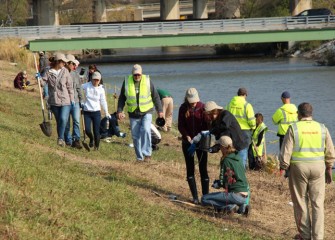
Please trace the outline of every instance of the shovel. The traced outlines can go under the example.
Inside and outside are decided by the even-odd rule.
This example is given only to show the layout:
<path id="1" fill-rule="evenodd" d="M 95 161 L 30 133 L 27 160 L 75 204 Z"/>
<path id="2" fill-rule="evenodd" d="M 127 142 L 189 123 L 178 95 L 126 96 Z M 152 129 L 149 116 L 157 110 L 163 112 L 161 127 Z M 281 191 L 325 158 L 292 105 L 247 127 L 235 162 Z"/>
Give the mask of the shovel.
<path id="1" fill-rule="evenodd" d="M 83 110 L 81 110 L 82 120 L 83 130 L 83 134 L 84 138 L 83 139 L 82 144 L 87 151 L 90 151 L 90 147 L 88 145 L 85 141 L 86 136 L 85 129 L 85 122 L 84 117 Z"/>
<path id="2" fill-rule="evenodd" d="M 43 121 L 40 125 L 42 131 L 46 136 L 50 137 L 52 133 L 52 127 L 50 122 L 46 122 L 44 109 L 44 105 L 42 92 L 41 85 L 41 78 L 39 77 L 37 77 L 39 89 L 41 102 L 42 113 L 43 117 Z M 38 70 L 36 58 L 35 54 L 32 55 L 34 55 L 34 59 L 35 63 L 36 72 L 39 76 L 39 72 Z"/>

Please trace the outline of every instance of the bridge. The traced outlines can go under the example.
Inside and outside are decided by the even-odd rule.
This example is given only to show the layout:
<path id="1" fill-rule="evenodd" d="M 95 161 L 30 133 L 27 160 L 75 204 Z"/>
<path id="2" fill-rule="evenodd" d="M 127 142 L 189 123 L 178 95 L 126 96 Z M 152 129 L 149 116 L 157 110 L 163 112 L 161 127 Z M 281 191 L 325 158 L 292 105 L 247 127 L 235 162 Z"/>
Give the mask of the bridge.
<path id="1" fill-rule="evenodd" d="M 176 21 L 154 22 L 143 22 L 119 24 L 95 24 L 83 25 L 49 26 L 23 27 L 2 28 L 0 32 L 0 38 L 11 37 L 20 37 L 29 40 L 29 46 L 30 50 L 35 51 L 43 50 L 47 51 L 68 50 L 95 49 L 136 48 L 167 46 L 181 46 L 204 45 L 250 43 L 275 42 L 322 40 L 328 40 L 335 39 L 335 15 L 324 17 L 291 17 L 261 18 L 218 20 Z"/>

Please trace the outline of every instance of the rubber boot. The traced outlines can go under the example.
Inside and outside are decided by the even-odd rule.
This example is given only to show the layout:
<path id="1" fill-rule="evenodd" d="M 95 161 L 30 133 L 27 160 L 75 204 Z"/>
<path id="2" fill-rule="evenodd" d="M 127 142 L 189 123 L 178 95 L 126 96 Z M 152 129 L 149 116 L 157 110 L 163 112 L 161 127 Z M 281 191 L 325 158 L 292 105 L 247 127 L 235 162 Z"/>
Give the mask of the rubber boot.
<path id="1" fill-rule="evenodd" d="M 199 204 L 198 194 L 197 191 L 196 182 L 194 177 L 190 177 L 187 179 L 189 186 L 190 190 L 192 194 L 193 199 L 193 203 L 195 204 Z"/>
<path id="2" fill-rule="evenodd" d="M 202 194 L 205 195 L 209 193 L 209 179 L 207 178 L 205 179 L 201 179 L 202 189 Z"/>

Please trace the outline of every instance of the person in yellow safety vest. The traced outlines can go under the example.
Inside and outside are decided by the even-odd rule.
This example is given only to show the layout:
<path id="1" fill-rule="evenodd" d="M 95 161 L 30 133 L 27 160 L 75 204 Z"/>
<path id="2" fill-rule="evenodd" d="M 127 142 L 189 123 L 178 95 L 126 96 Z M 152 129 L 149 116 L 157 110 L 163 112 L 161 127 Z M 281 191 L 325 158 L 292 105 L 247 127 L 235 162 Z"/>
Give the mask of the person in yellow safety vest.
<path id="1" fill-rule="evenodd" d="M 124 118 L 123 109 L 126 103 L 127 105 L 130 122 L 131 132 L 137 160 L 137 162 L 150 161 L 152 152 L 151 132 L 152 114 L 154 107 L 155 107 L 159 117 L 163 118 L 163 113 L 161 101 L 158 93 L 152 82 L 150 80 L 149 75 L 142 74 L 142 66 L 135 64 L 132 70 L 132 74 L 125 78 L 123 83 L 118 101 L 117 118 L 120 120 Z"/>
<path id="2" fill-rule="evenodd" d="M 298 121 L 297 116 L 297 109 L 295 105 L 290 102 L 290 94 L 288 91 L 284 91 L 281 96 L 281 98 L 283 105 L 279 108 L 276 111 L 272 116 L 272 120 L 275 125 L 278 125 L 278 130 L 277 135 L 279 138 L 279 151 L 281 148 L 284 136 L 286 133 L 288 128 L 291 124 L 296 122 Z"/>
<path id="3" fill-rule="evenodd" d="M 256 121 L 254 115 L 254 111 L 252 105 L 246 101 L 247 94 L 248 94 L 246 89 L 244 88 L 239 88 L 237 94 L 237 96 L 233 97 L 230 102 L 227 106 L 226 109 L 235 116 L 240 126 L 245 138 L 247 143 L 247 148 L 243 149 L 238 152 L 239 156 L 242 158 L 245 169 L 247 167 L 248 151 L 249 146 L 251 143 L 251 136 L 252 130 L 256 128 Z"/>
<path id="4" fill-rule="evenodd" d="M 298 233 L 294 239 L 324 239 L 324 211 L 325 189 L 325 183 L 332 183 L 332 168 L 335 158 L 334 146 L 328 130 L 324 124 L 312 120 L 312 115 L 313 109 L 311 104 L 307 103 L 301 103 L 298 107 L 298 117 L 299 121 L 290 125 L 284 138 L 282 147 L 279 155 L 281 174 L 284 170 L 289 171 L 288 177 L 289 179 L 289 187 L 294 209 L 294 215 Z M 309 202 L 311 205 L 312 215 L 309 211 Z"/>
<path id="5" fill-rule="evenodd" d="M 259 170 L 262 168 L 263 162 L 263 157 L 265 153 L 265 147 L 264 149 L 265 141 L 265 134 L 268 129 L 264 122 L 263 121 L 263 116 L 260 112 L 255 114 L 256 122 L 256 128 L 253 132 L 252 135 L 252 142 L 249 147 L 248 155 L 249 165 L 249 169 L 254 170 Z"/>

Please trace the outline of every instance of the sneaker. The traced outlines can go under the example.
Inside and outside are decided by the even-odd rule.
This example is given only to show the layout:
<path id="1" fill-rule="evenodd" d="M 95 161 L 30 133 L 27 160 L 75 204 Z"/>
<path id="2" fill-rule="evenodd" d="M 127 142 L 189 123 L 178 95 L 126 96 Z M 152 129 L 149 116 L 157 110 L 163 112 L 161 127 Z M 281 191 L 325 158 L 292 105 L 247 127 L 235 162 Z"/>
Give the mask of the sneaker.
<path id="1" fill-rule="evenodd" d="M 92 148 L 94 145 L 93 141 L 90 141 L 89 143 L 89 147 Z"/>
<path id="2" fill-rule="evenodd" d="M 119 137 L 124 138 L 126 137 L 126 133 L 120 132 L 119 135 Z"/>
<path id="3" fill-rule="evenodd" d="M 145 156 L 143 161 L 146 162 L 150 162 L 151 160 L 151 156 Z"/>
<path id="4" fill-rule="evenodd" d="M 82 147 L 79 141 L 80 140 L 75 140 L 72 144 L 72 146 L 73 148 L 82 149 Z"/>
<path id="5" fill-rule="evenodd" d="M 62 147 L 65 147 L 65 143 L 64 140 L 60 139 L 58 139 L 57 142 L 58 145 Z"/>
<path id="6" fill-rule="evenodd" d="M 65 145 L 68 146 L 72 146 L 72 143 L 70 142 L 66 142 Z"/>

